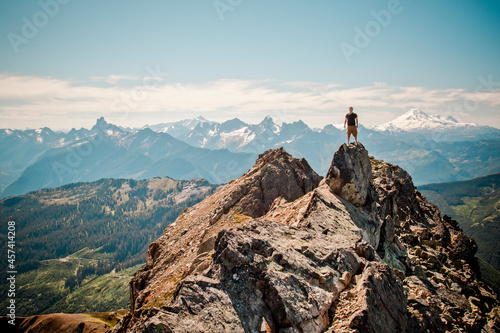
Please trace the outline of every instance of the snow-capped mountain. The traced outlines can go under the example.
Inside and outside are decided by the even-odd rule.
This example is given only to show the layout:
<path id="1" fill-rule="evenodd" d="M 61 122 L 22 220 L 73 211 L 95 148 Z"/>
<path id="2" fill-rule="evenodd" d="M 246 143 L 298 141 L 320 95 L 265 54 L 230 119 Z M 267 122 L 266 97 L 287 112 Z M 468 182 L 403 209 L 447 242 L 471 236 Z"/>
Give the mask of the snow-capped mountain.
<path id="1" fill-rule="evenodd" d="M 411 109 L 410 111 L 391 121 L 384 124 L 373 127 L 375 131 L 387 133 L 397 136 L 403 136 L 420 139 L 431 140 L 438 142 L 443 141 L 457 141 L 485 139 L 492 139 L 496 140 L 500 139 L 500 130 L 489 126 L 480 125 L 473 123 L 465 123 L 459 122 L 454 118 L 450 116 L 446 117 L 436 114 L 428 114 L 419 109 Z"/>
<path id="2" fill-rule="evenodd" d="M 416 184 L 467 179 L 477 176 L 476 171 L 467 169 L 468 164 L 472 165 L 472 161 L 488 160 L 490 165 L 493 161 L 500 162 L 499 157 L 490 158 L 494 152 L 499 153 L 500 129 L 472 124 L 460 123 L 451 117 L 445 117 L 438 115 L 429 115 L 419 109 L 414 109 L 388 123 L 374 128 L 367 128 L 360 125 L 358 138 L 375 157 L 393 162 L 410 171 Z M 174 132 L 166 130 L 175 137 L 195 147 L 214 149 L 227 149 L 234 152 L 246 152 L 258 154 L 268 149 L 282 146 L 295 157 L 304 157 L 319 174 L 326 173 L 332 154 L 346 138 L 343 126 L 327 125 L 320 130 L 312 129 L 302 121 L 277 125 L 270 116 L 266 118 L 258 124 L 248 124 L 236 118 L 222 123 L 208 121 L 204 118 L 190 131 L 178 136 Z M 486 169 L 496 172 L 500 171 L 500 163 L 496 166 L 488 165 Z M 492 140 L 478 146 L 474 144 L 479 140 Z M 466 150 L 467 154 L 461 154 L 457 147 Z M 453 144 L 453 148 L 445 144 L 449 142 Z M 450 149 L 453 153 L 447 154 Z"/>
<path id="3" fill-rule="evenodd" d="M 47 128 L 26 131 L 4 129 L 0 131 L 0 155 L 9 157 L 0 160 L 0 198 L 21 194 L 38 189 L 55 187 L 74 182 L 97 180 L 101 178 L 128 178 L 141 179 L 168 176 L 175 179 L 186 179 L 203 178 L 215 184 L 227 182 L 247 171 L 255 160 L 256 154 L 231 152 L 226 149 L 212 150 L 194 147 L 163 132 L 156 132 L 148 128 L 141 129 L 130 132 L 108 123 L 101 117 L 91 129 L 73 129 L 68 132 L 54 132 Z"/>
<path id="4" fill-rule="evenodd" d="M 0 129 L 0 154 L 7 157 L 0 160 L 0 192 L 4 190 L 3 196 L 78 181 L 88 181 L 106 177 L 129 178 L 144 178 L 158 176 L 167 176 L 178 179 L 189 179 L 201 177 L 216 183 L 226 182 L 246 171 L 253 163 L 256 156 L 268 149 L 282 146 L 295 157 L 304 157 L 317 173 L 326 174 L 333 154 L 346 139 L 345 130 L 329 124 L 320 129 L 312 129 L 301 120 L 291 123 L 276 124 L 271 117 L 267 117 L 257 124 L 248 124 L 237 118 L 220 123 L 198 117 L 180 121 L 148 126 L 138 129 L 126 129 L 108 123 L 101 117 L 91 129 L 72 129 L 66 133 L 53 131 L 48 128 L 21 130 Z M 415 183 L 419 184 L 470 179 L 500 171 L 500 130 L 492 127 L 460 123 L 453 118 L 427 114 L 420 110 L 411 110 L 402 116 L 386 124 L 371 129 L 359 125 L 358 138 L 375 157 L 399 165 L 409 171 Z"/>
<path id="5" fill-rule="evenodd" d="M 446 117 L 436 114 L 428 114 L 419 109 L 412 109 L 395 119 L 382 125 L 375 126 L 374 129 L 380 131 L 411 131 L 434 130 L 452 130 L 465 128 L 470 129 L 488 127 L 486 126 L 482 126 L 472 123 L 461 123 L 452 117 Z"/>
<path id="6" fill-rule="evenodd" d="M 142 128 L 148 128 L 156 132 L 168 133 L 174 137 L 178 137 L 183 135 L 193 130 L 198 124 L 203 123 L 213 123 L 200 115 L 199 117 L 173 122 L 162 123 L 154 125 L 146 125 Z"/>
<path id="7" fill-rule="evenodd" d="M 166 123 L 147 127 L 155 131 L 168 133 L 176 138 L 196 147 L 215 149 L 226 149 L 237 152 L 250 152 L 257 153 L 267 149 L 290 144 L 296 140 L 301 140 L 316 133 L 331 136 L 339 135 L 343 128 L 330 124 L 319 130 L 310 128 L 302 120 L 292 123 L 277 124 L 268 116 L 258 124 L 248 124 L 236 118 L 221 123 L 210 121 L 202 117 L 188 119 L 173 123 Z M 372 136 L 393 136 L 415 140 L 456 141 L 486 139 L 500 140 L 500 130 L 492 127 L 468 123 L 462 123 L 450 116 L 446 117 L 435 114 L 430 115 L 419 109 L 412 109 L 399 117 L 387 123 L 370 128 L 363 128 L 364 134 Z"/>
<path id="8" fill-rule="evenodd" d="M 192 131 L 176 137 L 194 146 L 212 149 L 220 149 L 225 148 L 232 151 L 244 151 L 257 153 L 274 146 L 280 142 L 280 134 L 282 127 L 274 123 L 273 119 L 267 116 L 263 121 L 255 125 L 245 123 L 237 118 L 222 123 L 208 122 L 200 122 Z"/>

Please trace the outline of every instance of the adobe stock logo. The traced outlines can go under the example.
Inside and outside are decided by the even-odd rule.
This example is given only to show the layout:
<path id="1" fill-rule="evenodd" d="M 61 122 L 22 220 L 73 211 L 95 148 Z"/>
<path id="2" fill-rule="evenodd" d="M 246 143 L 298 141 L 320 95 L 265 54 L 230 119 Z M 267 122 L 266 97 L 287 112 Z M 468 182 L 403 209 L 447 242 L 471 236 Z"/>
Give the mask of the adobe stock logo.
<path id="1" fill-rule="evenodd" d="M 370 13 L 373 18 L 365 24 L 364 29 L 362 29 L 357 26 L 354 27 L 355 35 L 353 39 L 353 45 L 342 41 L 339 46 L 348 64 L 353 60 L 351 58 L 353 54 L 360 54 L 361 50 L 369 46 L 372 40 L 378 36 L 381 32 L 382 28 L 386 28 L 391 22 L 393 16 L 403 12 L 403 7 L 399 0 L 390 0 L 387 4 L 387 9 L 383 9 L 379 11 L 371 10 Z"/>
<path id="2" fill-rule="evenodd" d="M 38 34 L 39 30 L 46 26 L 51 18 L 53 18 L 60 12 L 60 5 L 67 5 L 71 0 L 40 0 L 38 3 L 41 9 L 32 15 L 31 20 L 24 16 L 23 16 L 21 20 L 23 24 L 21 28 L 21 35 L 12 32 L 8 32 L 7 36 L 14 51 L 17 55 L 19 52 L 19 46 L 22 44 L 26 44 Z"/>
<path id="3" fill-rule="evenodd" d="M 219 18 L 222 22 L 224 20 L 224 16 L 227 11 L 231 12 L 244 1 L 242 0 L 224 0 L 226 1 L 220 0 L 214 0 L 212 4 L 219 17 Z"/>

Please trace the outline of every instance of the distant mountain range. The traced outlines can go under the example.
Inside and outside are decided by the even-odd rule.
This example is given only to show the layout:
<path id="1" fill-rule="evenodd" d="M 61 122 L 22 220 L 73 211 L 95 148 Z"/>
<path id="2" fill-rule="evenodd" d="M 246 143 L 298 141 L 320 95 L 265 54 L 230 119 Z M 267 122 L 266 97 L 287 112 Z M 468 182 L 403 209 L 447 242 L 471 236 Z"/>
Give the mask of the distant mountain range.
<path id="1" fill-rule="evenodd" d="M 302 121 L 290 123 L 276 124 L 271 117 L 267 117 L 258 124 L 248 124 L 236 118 L 220 123 L 198 117 L 192 119 L 146 126 L 134 129 L 126 129 L 108 123 L 101 117 L 92 129 L 73 129 L 66 133 L 53 131 L 48 128 L 33 130 L 0 130 L 0 153 L 7 158 L 0 160 L 0 198 L 21 194 L 45 187 L 54 187 L 77 181 L 91 181 L 103 178 L 126 178 L 143 179 L 158 176 L 167 176 L 177 179 L 205 178 L 212 183 L 224 183 L 238 177 L 249 169 L 257 155 L 268 149 L 282 146 L 294 156 L 306 158 L 316 172 L 322 175 L 326 174 L 333 154 L 341 143 L 346 142 L 345 131 L 331 124 L 319 129 L 312 129 Z M 408 171 L 417 185 L 431 183 L 465 180 L 493 173 L 500 172 L 500 130 L 492 127 L 473 124 L 460 123 L 451 117 L 444 118 L 438 115 L 428 115 L 419 109 L 414 109 L 386 124 L 370 128 L 360 125 L 358 138 L 375 157 L 399 165 Z"/>
<path id="2" fill-rule="evenodd" d="M 51 188 L 75 182 L 93 181 L 102 178 L 122 178 L 145 179 L 168 176 L 177 179 L 186 179 L 203 178 L 213 183 L 224 183 L 244 173 L 255 158 L 254 154 L 230 152 L 226 149 L 211 150 L 194 147 L 173 137 L 167 133 L 157 132 L 147 128 L 130 132 L 108 123 L 102 117 L 91 130 L 82 129 L 78 130 L 73 129 L 67 133 L 55 132 L 47 128 L 22 131 L 0 130 L 0 149 L 2 156 L 8 156 L 0 162 L 2 192 L 0 198 L 22 194 L 43 188 Z"/>
<path id="3" fill-rule="evenodd" d="M 464 180 L 500 171 L 500 130 L 492 127 L 473 124 L 460 123 L 451 117 L 445 118 L 438 115 L 428 115 L 419 109 L 412 109 L 389 123 L 373 128 L 367 128 L 360 124 L 359 139 L 375 157 L 389 161 L 408 170 L 416 184 Z M 154 130 L 170 133 L 178 139 L 200 148 L 218 149 L 225 148 L 233 152 L 247 152 L 256 154 L 268 149 L 282 146 L 295 156 L 305 157 L 317 173 L 324 175 L 329 167 L 331 157 L 340 144 L 346 140 L 344 131 L 336 126 L 329 124 L 320 129 L 312 129 L 303 122 L 276 124 L 269 116 L 257 125 L 248 124 L 236 118 L 222 123 L 209 121 L 202 117 L 147 127 Z"/>

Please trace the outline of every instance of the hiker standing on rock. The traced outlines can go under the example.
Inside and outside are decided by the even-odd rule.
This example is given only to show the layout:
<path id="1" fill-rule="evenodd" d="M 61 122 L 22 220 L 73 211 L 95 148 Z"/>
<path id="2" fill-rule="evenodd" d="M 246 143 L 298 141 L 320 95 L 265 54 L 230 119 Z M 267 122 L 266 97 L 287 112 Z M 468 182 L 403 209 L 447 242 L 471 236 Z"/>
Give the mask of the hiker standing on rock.
<path id="1" fill-rule="evenodd" d="M 357 114 L 353 112 L 353 107 L 349 107 L 349 113 L 347 114 L 346 115 L 344 123 L 344 130 L 346 127 L 346 122 L 347 124 L 347 143 L 349 144 L 351 133 L 354 137 L 356 145 L 358 143 L 357 138 L 358 118 Z"/>

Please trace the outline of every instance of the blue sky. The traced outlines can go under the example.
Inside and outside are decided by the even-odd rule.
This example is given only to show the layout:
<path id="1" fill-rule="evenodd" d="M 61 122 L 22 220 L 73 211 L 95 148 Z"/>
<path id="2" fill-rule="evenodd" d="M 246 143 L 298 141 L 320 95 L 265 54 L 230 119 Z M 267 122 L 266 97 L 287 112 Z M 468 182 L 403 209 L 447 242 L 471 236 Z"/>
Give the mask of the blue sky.
<path id="1" fill-rule="evenodd" d="M 55 128 L 90 127 L 100 115 L 118 125 L 139 126 L 201 115 L 209 119 L 221 121 L 236 117 L 255 124 L 269 114 L 277 121 L 294 121 L 301 119 L 311 126 L 321 127 L 328 123 L 341 123 L 348 106 L 353 105 L 365 127 L 389 121 L 416 106 L 426 112 L 453 116 L 460 121 L 500 126 L 500 1 L 426 0 L 352 1 L 330 0 L 305 1 L 279 0 L 117 1 L 42 0 L 38 1 L 2 1 L 0 7 L 0 128 L 48 127 Z"/>

